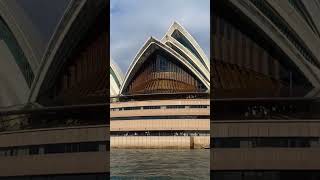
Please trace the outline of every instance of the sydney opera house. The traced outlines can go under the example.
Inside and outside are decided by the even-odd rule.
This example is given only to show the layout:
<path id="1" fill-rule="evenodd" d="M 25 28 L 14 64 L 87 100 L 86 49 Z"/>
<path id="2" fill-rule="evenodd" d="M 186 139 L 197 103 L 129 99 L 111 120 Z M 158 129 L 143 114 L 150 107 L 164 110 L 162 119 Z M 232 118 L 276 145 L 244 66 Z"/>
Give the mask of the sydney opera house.
<path id="1" fill-rule="evenodd" d="M 106 0 L 72 0 L 67 3 L 62 15 L 47 44 L 43 41 L 33 20 L 25 10 L 20 1 L 0 0 L 0 57 L 1 61 L 0 72 L 0 179 L 107 179 L 109 172 L 108 154 L 109 150 L 109 126 L 106 122 L 106 105 L 108 81 L 107 64 L 109 55 L 107 50 L 108 30 L 105 25 L 107 17 L 105 12 L 108 4 Z"/>
<path id="2" fill-rule="evenodd" d="M 210 103 L 209 99 L 210 91 L 210 68 L 209 61 L 204 52 L 192 36 L 180 25 L 175 21 L 161 40 L 158 40 L 152 37 L 148 39 L 136 55 L 133 60 L 124 78 L 122 74 L 114 63 L 111 63 L 110 76 L 110 95 L 110 117 L 111 148 L 208 148 L 210 143 L 209 129 L 210 127 Z"/>
<path id="3" fill-rule="evenodd" d="M 315 0 L 290 0 L 286 1 L 260 0 L 217 0 L 212 2 L 211 35 L 211 64 L 213 91 L 213 113 L 211 121 L 211 178 L 220 180 L 239 179 L 320 179 L 320 103 L 319 99 L 320 95 L 320 2 Z"/>

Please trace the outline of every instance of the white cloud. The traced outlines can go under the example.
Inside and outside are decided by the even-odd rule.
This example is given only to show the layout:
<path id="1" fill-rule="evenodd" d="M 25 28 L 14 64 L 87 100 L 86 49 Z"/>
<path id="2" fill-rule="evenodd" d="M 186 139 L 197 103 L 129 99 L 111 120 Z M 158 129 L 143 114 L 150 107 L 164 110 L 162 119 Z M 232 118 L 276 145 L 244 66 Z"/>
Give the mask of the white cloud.
<path id="1" fill-rule="evenodd" d="M 110 42 L 111 48 L 111 55 L 115 62 L 119 65 L 123 72 L 126 72 L 128 67 L 136 54 L 148 38 L 152 36 L 160 40 L 170 26 L 175 21 L 177 21 L 186 28 L 189 33 L 193 36 L 204 50 L 209 58 L 210 30 L 210 0 L 111 0 L 111 38 Z"/>

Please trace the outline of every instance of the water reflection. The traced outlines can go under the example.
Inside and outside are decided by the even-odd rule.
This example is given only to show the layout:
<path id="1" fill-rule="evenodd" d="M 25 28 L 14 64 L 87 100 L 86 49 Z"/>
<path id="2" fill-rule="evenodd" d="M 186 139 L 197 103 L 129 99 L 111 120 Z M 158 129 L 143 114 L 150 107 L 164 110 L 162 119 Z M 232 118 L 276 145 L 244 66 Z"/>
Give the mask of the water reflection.
<path id="1" fill-rule="evenodd" d="M 205 179 L 209 179 L 210 175 L 210 151 L 201 149 L 197 150 L 193 149 L 184 150 L 144 149 L 111 149 L 110 159 L 111 175 L 111 179 L 115 180 L 118 179 Z"/>

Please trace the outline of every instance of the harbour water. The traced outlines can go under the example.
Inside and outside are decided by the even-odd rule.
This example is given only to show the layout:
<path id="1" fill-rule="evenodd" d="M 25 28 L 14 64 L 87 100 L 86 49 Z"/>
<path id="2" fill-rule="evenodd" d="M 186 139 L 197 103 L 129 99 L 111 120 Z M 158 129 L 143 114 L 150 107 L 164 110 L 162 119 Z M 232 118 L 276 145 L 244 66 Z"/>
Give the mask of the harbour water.
<path id="1" fill-rule="evenodd" d="M 126 179 L 188 179 L 192 180 L 195 179 L 199 179 L 203 180 L 210 179 L 210 150 L 206 149 L 185 149 L 181 150 L 177 149 L 111 149 L 110 160 L 110 166 L 111 180 Z"/>

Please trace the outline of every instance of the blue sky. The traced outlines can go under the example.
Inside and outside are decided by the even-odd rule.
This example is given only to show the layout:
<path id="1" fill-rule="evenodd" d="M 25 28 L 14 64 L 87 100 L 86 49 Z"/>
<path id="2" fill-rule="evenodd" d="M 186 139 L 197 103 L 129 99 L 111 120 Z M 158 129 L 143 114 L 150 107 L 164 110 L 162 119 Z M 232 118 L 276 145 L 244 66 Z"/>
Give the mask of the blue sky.
<path id="1" fill-rule="evenodd" d="M 152 36 L 160 40 L 164 35 L 174 21 L 179 22 L 196 40 L 203 49 L 208 57 L 209 59 L 210 29 L 210 0 L 111 0 L 110 35 L 111 57 L 119 66 L 121 70 L 125 73 L 131 62 L 136 54 L 149 37 Z"/>

